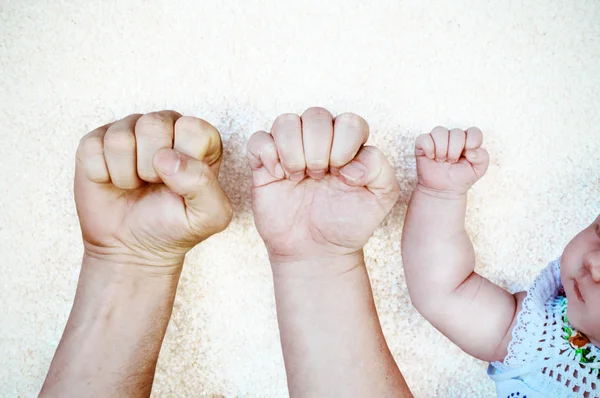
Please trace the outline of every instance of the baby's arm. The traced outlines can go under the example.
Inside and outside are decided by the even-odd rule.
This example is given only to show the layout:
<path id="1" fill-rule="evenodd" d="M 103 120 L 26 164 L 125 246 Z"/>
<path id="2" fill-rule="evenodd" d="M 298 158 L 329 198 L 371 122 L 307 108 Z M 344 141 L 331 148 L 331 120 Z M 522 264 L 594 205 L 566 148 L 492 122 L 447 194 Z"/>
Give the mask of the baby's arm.
<path id="1" fill-rule="evenodd" d="M 506 355 L 513 324 L 524 294 L 513 295 L 474 272 L 475 258 L 473 246 L 464 228 L 467 199 L 466 192 L 487 170 L 489 159 L 487 151 L 482 146 L 482 132 L 476 128 L 449 131 L 438 126 L 430 134 L 419 136 L 416 145 L 418 184 L 413 193 L 405 221 L 402 242 L 402 255 L 409 293 L 414 306 L 430 323 L 468 354 L 486 361 L 503 360 Z"/>

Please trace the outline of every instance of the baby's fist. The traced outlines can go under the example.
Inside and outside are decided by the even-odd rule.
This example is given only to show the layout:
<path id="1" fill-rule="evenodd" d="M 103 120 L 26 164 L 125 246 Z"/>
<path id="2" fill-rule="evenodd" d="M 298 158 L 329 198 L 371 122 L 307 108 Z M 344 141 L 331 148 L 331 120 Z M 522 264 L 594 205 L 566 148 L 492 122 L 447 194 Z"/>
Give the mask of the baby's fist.
<path id="1" fill-rule="evenodd" d="M 482 147 L 483 135 L 479 128 L 473 127 L 465 131 L 458 129 L 449 130 L 443 127 L 435 127 L 430 134 L 423 134 L 416 139 L 415 152 L 417 164 L 418 182 L 421 187 L 440 194 L 461 195 L 467 192 L 469 188 L 485 174 L 489 164 L 489 156 L 487 151 Z"/>

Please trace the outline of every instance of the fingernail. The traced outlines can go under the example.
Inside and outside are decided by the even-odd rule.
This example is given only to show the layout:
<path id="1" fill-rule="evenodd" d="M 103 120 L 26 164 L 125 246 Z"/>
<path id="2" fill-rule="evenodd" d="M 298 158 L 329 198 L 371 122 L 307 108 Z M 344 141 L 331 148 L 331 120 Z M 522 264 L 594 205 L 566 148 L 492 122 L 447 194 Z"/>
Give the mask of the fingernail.
<path id="1" fill-rule="evenodd" d="M 302 172 L 297 172 L 290 175 L 289 179 L 292 181 L 297 182 L 301 181 L 304 177 L 304 171 L 300 171 Z"/>
<path id="2" fill-rule="evenodd" d="M 308 173 L 311 178 L 316 179 L 321 179 L 325 176 L 326 172 L 327 171 L 323 170 L 313 171 L 309 170 Z"/>
<path id="3" fill-rule="evenodd" d="M 275 177 L 280 178 L 284 178 L 285 174 L 285 173 L 280 163 L 277 163 L 276 167 L 275 165 Z"/>
<path id="4" fill-rule="evenodd" d="M 160 172 L 166 175 L 171 175 L 175 174 L 178 170 L 181 162 L 179 154 L 174 150 L 164 150 L 157 153 L 155 161 L 156 165 Z"/>
<path id="5" fill-rule="evenodd" d="M 366 173 L 366 168 L 361 164 L 357 162 L 353 161 L 342 168 L 340 172 L 346 179 L 352 182 L 359 181 Z"/>

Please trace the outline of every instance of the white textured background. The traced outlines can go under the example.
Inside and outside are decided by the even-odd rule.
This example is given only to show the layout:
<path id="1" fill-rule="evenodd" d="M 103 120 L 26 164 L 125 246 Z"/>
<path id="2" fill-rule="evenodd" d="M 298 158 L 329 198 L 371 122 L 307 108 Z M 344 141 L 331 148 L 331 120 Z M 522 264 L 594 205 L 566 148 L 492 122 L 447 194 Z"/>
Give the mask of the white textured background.
<path id="1" fill-rule="evenodd" d="M 399 204 L 368 245 L 368 261 L 381 320 L 392 351 L 416 397 L 492 396 L 494 387 L 485 374 L 486 365 L 460 352 L 423 320 L 408 303 L 398 248 L 403 215 L 415 176 L 412 148 L 414 137 L 440 123 L 452 127 L 481 126 L 493 161 L 487 177 L 474 189 L 467 219 L 479 257 L 478 271 L 511 290 L 526 287 L 546 262 L 556 257 L 572 235 L 595 217 L 600 209 L 600 1 L 474 1 L 358 0 L 346 1 L 134 1 L 0 0 L 0 267 L 0 396 L 37 395 L 67 318 L 73 298 L 82 250 L 72 194 L 74 155 L 79 138 L 92 128 L 132 113 L 170 108 L 207 119 L 218 127 L 224 136 L 226 161 L 220 177 L 238 212 L 229 230 L 197 247 L 188 257 L 174 313 L 161 354 L 154 392 L 154 396 L 281 397 L 287 395 L 268 263 L 263 245 L 253 226 L 248 193 L 249 177 L 244 157 L 246 139 L 256 129 L 267 129 L 276 115 L 320 104 L 335 113 L 354 111 L 371 122 L 372 142 L 378 144 L 394 163 L 404 191 Z"/>

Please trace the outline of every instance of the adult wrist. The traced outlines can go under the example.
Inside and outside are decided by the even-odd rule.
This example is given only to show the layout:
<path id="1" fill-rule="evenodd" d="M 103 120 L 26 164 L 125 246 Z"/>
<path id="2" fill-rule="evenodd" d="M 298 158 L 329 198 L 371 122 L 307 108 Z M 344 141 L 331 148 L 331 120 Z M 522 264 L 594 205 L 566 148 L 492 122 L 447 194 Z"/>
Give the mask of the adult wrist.
<path id="1" fill-rule="evenodd" d="M 345 254 L 339 254 L 313 255 L 298 257 L 281 256 L 269 254 L 270 260 L 275 282 L 279 278 L 305 278 L 309 279 L 318 278 L 334 278 L 349 272 L 356 268 L 364 265 L 364 257 L 363 250 L 361 249 L 356 251 Z"/>

